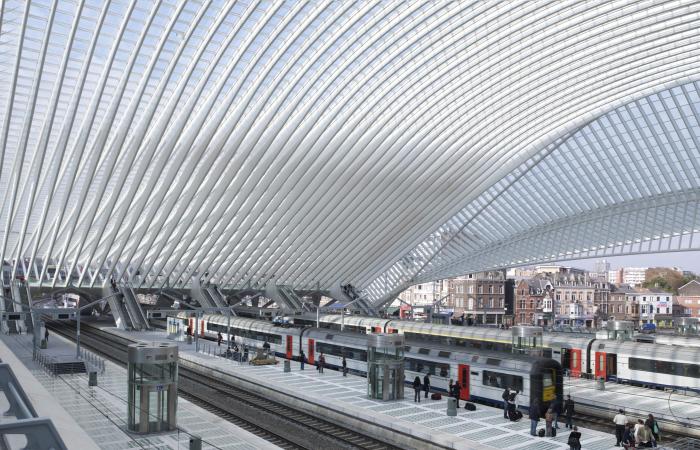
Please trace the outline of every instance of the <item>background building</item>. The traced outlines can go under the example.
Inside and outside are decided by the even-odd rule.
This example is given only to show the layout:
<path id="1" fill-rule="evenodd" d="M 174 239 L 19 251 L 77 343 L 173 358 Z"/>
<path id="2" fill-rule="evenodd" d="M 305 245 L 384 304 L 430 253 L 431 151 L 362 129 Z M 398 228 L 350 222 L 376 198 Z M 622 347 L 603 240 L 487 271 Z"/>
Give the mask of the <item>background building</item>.
<path id="1" fill-rule="evenodd" d="M 683 314 L 693 317 L 700 317 L 700 283 L 696 280 L 692 280 L 679 288 L 678 291 L 677 303 L 683 307 Z"/>
<path id="2" fill-rule="evenodd" d="M 504 324 L 504 318 L 509 312 L 505 301 L 506 297 L 505 289 L 506 285 L 506 278 L 503 271 L 486 271 L 467 275 L 449 280 L 448 288 L 449 294 L 446 307 L 453 309 L 455 318 L 464 316 L 465 323 L 484 324 Z"/>

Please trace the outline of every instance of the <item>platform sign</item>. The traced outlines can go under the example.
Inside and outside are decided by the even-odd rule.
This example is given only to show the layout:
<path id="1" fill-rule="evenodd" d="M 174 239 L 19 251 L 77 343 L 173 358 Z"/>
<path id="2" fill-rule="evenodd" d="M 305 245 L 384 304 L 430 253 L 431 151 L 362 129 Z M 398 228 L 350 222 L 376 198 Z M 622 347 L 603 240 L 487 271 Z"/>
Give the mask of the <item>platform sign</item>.
<path id="1" fill-rule="evenodd" d="M 160 384 L 158 385 L 156 385 L 156 391 L 160 391 L 159 392 L 164 390 L 164 385 Z"/>

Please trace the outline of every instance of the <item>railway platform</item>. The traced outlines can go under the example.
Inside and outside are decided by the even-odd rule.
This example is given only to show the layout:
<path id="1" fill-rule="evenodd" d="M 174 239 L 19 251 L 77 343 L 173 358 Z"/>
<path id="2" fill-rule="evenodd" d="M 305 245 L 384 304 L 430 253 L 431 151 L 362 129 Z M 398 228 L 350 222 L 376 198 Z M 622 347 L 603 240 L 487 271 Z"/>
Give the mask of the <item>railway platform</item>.
<path id="1" fill-rule="evenodd" d="M 233 382 L 287 401 L 298 406 L 305 405 L 306 409 L 351 421 L 356 420 L 384 427 L 387 433 L 408 434 L 445 448 L 484 449 L 533 449 L 544 450 L 567 449 L 568 431 L 560 424 L 559 434 L 554 438 L 542 438 L 529 436 L 530 422 L 526 416 L 519 422 L 511 422 L 503 418 L 502 409 L 477 404 L 477 410 L 471 412 L 461 408 L 456 417 L 446 416 L 447 402 L 446 398 L 436 401 L 423 398 L 421 403 L 414 403 L 407 392 L 406 400 L 385 402 L 368 399 L 366 378 L 349 374 L 345 378 L 337 371 L 328 369 L 321 375 L 311 366 L 306 364 L 306 370 L 302 371 L 298 362 L 291 361 L 291 371 L 285 373 L 281 358 L 278 365 L 254 366 L 211 355 L 215 343 L 207 342 L 198 353 L 194 351 L 194 345 L 179 342 L 180 364 L 189 364 L 207 368 L 213 374 L 221 378 L 228 378 Z M 611 433 L 581 428 L 583 448 L 593 450 L 615 449 L 611 425 Z M 164 331 L 127 332 L 112 328 L 101 328 L 105 331 L 134 340 L 149 341 L 166 339 Z M 538 427 L 544 427 L 544 420 Z"/>
<path id="2" fill-rule="evenodd" d="M 565 378 L 564 395 L 570 394 L 577 405 L 577 410 L 591 415 L 613 417 L 619 409 L 623 409 L 627 415 L 642 418 L 651 412 L 659 422 L 662 429 L 668 432 L 678 432 L 694 434 L 696 438 L 700 436 L 700 398 L 696 394 L 676 391 L 667 391 L 643 388 L 614 382 L 606 382 L 603 390 L 598 390 L 596 381 L 579 378 Z"/>
<path id="3" fill-rule="evenodd" d="M 98 375 L 98 386 L 89 387 L 87 373 L 52 375 L 33 360 L 31 335 L 0 335 L 0 356 L 4 359 L 6 355 L 14 356 L 21 362 L 46 392 L 44 399 L 53 402 L 50 417 L 56 421 L 57 427 L 61 423 L 53 418 L 66 416 L 72 419 L 74 427 L 65 432 L 59 431 L 64 440 L 68 437 L 75 443 L 76 436 L 86 436 L 86 445 L 67 444 L 69 448 L 116 450 L 130 448 L 157 449 L 161 450 L 189 448 L 190 436 L 202 437 L 202 448 L 249 450 L 259 449 L 272 450 L 278 447 L 180 397 L 178 401 L 178 431 L 141 436 L 126 432 L 127 370 L 109 361 L 104 361 L 104 372 Z M 48 353 L 63 360 L 70 360 L 75 353 L 75 344 L 57 335 L 50 335 Z"/>

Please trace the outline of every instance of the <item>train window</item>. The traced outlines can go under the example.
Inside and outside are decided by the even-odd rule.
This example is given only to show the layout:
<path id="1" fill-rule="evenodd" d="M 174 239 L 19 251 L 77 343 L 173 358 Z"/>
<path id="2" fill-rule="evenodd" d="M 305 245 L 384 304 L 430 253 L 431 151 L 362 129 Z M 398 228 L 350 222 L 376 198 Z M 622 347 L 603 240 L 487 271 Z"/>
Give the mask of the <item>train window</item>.
<path id="1" fill-rule="evenodd" d="M 677 363 L 668 361 L 659 361 L 637 358 L 629 358 L 629 369 L 634 370 L 645 371 L 665 374 L 670 375 L 682 376 L 696 378 L 700 378 L 700 365 L 694 364 Z"/>
<path id="2" fill-rule="evenodd" d="M 411 348 L 411 346 L 405 346 L 404 349 L 405 353 L 406 353 L 410 352 Z"/>
<path id="3" fill-rule="evenodd" d="M 491 365 L 495 365 L 499 366 L 501 362 L 501 360 L 493 358 L 488 358 L 487 357 L 486 364 Z"/>
<path id="4" fill-rule="evenodd" d="M 480 356 L 473 356 L 472 358 L 472 362 L 477 362 L 479 357 Z"/>
<path id="5" fill-rule="evenodd" d="M 331 344 L 316 342 L 316 352 L 340 357 L 344 356 L 348 359 L 363 361 L 367 361 L 367 352 L 363 350 Z"/>
<path id="6" fill-rule="evenodd" d="M 507 387 L 521 391 L 523 390 L 523 378 L 520 376 L 489 371 L 482 371 L 483 377 L 482 379 L 483 385 L 504 389 Z"/>
<path id="7" fill-rule="evenodd" d="M 599 344 L 599 345 L 598 349 L 601 350 L 605 349 L 605 345 L 606 344 L 603 343 Z"/>
<path id="8" fill-rule="evenodd" d="M 411 358 L 405 358 L 404 362 L 405 370 L 433 375 L 437 375 L 441 377 L 447 377 L 449 374 L 450 365 L 448 364 L 437 363 Z"/>
<path id="9" fill-rule="evenodd" d="M 476 376 L 480 375 L 479 374 L 478 372 L 471 372 L 471 375 Z"/>
<path id="10" fill-rule="evenodd" d="M 430 350 L 425 348 L 419 348 L 419 354 L 423 354 L 426 355 L 430 353 Z"/>
<path id="11" fill-rule="evenodd" d="M 448 358 L 450 357 L 451 353 L 451 352 L 444 351 L 440 351 L 438 354 L 439 357 Z"/>
<path id="12" fill-rule="evenodd" d="M 572 352 L 571 355 L 571 367 L 574 368 L 578 368 L 579 366 L 578 357 L 579 359 L 579 353 L 577 352 Z"/>
<path id="13" fill-rule="evenodd" d="M 332 340 L 334 337 L 334 335 L 332 334 L 327 334 L 326 336 L 326 340 Z"/>

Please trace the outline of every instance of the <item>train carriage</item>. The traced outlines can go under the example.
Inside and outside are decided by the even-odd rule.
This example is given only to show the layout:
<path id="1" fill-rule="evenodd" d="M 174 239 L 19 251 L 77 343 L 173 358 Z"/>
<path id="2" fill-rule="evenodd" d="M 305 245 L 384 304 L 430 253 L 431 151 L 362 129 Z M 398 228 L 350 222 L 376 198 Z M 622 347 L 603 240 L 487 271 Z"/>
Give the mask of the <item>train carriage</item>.
<path id="1" fill-rule="evenodd" d="M 410 384 L 415 376 L 431 375 L 431 385 L 433 389 L 447 391 L 450 379 L 461 385 L 460 393 L 463 400 L 473 400 L 502 405 L 501 395 L 507 386 L 520 391 L 519 403 L 527 408 L 532 397 L 536 395 L 546 407 L 557 395 L 560 399 L 563 391 L 563 379 L 561 365 L 552 359 L 509 354 L 505 358 L 503 354 L 476 350 L 469 350 L 454 346 L 433 346 L 429 343 L 411 341 L 407 341 L 405 349 L 405 383 Z M 365 338 L 356 334 L 335 332 L 317 329 L 310 329 L 301 334 L 307 355 L 317 358 L 322 352 L 329 367 L 340 368 L 344 354 L 349 370 L 366 375 L 367 342 Z"/>
<path id="2" fill-rule="evenodd" d="M 644 385 L 661 388 L 671 386 L 693 391 L 700 392 L 700 348 L 655 345 L 626 341 L 606 341 L 600 340 L 593 343 L 592 353 L 594 360 L 594 369 L 596 378 Z"/>

